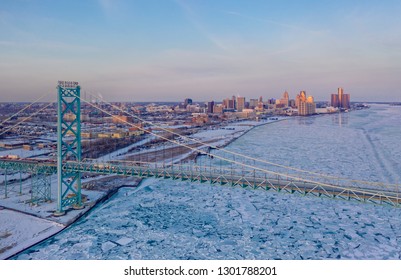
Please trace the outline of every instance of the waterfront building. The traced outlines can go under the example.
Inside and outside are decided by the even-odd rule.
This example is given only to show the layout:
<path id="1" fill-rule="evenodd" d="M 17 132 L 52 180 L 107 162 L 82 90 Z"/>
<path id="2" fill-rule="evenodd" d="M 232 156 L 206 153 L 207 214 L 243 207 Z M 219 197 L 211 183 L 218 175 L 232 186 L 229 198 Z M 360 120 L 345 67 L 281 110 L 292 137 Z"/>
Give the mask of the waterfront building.
<path id="1" fill-rule="evenodd" d="M 350 107 L 350 95 L 348 94 L 343 94 L 343 97 L 341 107 L 347 109 L 351 108 Z"/>
<path id="2" fill-rule="evenodd" d="M 350 94 L 344 94 L 343 88 L 339 87 L 341 88 L 338 88 L 338 93 L 336 94 L 331 94 L 331 106 L 335 108 L 340 108 L 349 109 L 350 107 Z"/>
<path id="3" fill-rule="evenodd" d="M 338 96 L 337 94 L 331 94 L 331 106 L 335 108 L 339 107 Z"/>
<path id="4" fill-rule="evenodd" d="M 302 91 L 299 98 L 298 110 L 298 114 L 304 116 L 311 115 L 316 113 L 316 105 L 312 96 L 308 96 L 306 99 L 306 93 L 303 91 Z"/>
<path id="5" fill-rule="evenodd" d="M 297 104 L 295 104 L 298 109 L 300 105 L 300 102 L 306 102 L 306 93 L 305 91 L 301 91 L 300 94 L 299 93 L 296 97 L 295 103 Z"/>
<path id="6" fill-rule="evenodd" d="M 338 101 L 339 107 L 342 107 L 343 101 L 343 90 L 340 86 L 340 88 L 338 88 Z"/>

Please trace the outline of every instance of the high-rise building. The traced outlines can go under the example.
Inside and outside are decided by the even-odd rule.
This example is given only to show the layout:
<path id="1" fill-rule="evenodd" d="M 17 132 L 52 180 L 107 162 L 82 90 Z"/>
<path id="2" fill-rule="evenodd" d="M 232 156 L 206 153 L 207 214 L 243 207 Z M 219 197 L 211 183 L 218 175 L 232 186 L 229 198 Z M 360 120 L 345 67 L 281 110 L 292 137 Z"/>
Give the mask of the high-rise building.
<path id="1" fill-rule="evenodd" d="M 295 104 L 296 102 L 296 107 L 299 108 L 300 102 L 306 102 L 306 93 L 305 91 L 301 91 L 300 94 L 299 93 L 296 97 Z"/>
<path id="2" fill-rule="evenodd" d="M 288 107 L 289 103 L 289 96 L 287 91 L 286 90 L 283 94 L 283 98 L 281 99 L 279 103 L 283 105 L 285 106 L 283 107 Z"/>
<path id="3" fill-rule="evenodd" d="M 231 99 L 233 105 L 232 108 L 237 109 L 237 106 L 236 97 L 233 95 Z"/>
<path id="4" fill-rule="evenodd" d="M 341 107 L 345 109 L 349 109 L 350 107 L 350 95 L 348 94 L 343 94 L 343 97 Z"/>
<path id="5" fill-rule="evenodd" d="M 316 105 L 314 101 L 314 98 L 311 96 L 306 97 L 306 95 L 304 91 L 302 91 L 299 98 L 298 114 L 303 116 L 315 114 L 316 112 Z"/>
<path id="6" fill-rule="evenodd" d="M 343 101 L 343 90 L 340 86 L 340 88 L 338 88 L 338 99 L 339 107 L 342 107 Z"/>
<path id="7" fill-rule="evenodd" d="M 222 103 L 223 105 L 223 109 L 227 109 L 231 108 L 230 105 L 230 100 L 231 99 L 228 98 L 224 99 Z"/>
<path id="8" fill-rule="evenodd" d="M 245 108 L 245 97 L 237 97 L 236 106 L 236 108 L 238 112 L 242 112 Z"/>
<path id="9" fill-rule="evenodd" d="M 212 102 L 208 102 L 207 108 L 207 112 L 211 114 L 214 113 L 214 105 L 215 105 L 214 101 L 210 101 Z"/>
<path id="10" fill-rule="evenodd" d="M 335 108 L 339 107 L 338 96 L 337 94 L 331 94 L 331 106 Z"/>
<path id="11" fill-rule="evenodd" d="M 349 109 L 350 107 L 350 94 L 344 94 L 344 92 L 342 88 L 338 88 L 338 94 L 331 94 L 331 106 L 336 108 L 340 108 Z"/>

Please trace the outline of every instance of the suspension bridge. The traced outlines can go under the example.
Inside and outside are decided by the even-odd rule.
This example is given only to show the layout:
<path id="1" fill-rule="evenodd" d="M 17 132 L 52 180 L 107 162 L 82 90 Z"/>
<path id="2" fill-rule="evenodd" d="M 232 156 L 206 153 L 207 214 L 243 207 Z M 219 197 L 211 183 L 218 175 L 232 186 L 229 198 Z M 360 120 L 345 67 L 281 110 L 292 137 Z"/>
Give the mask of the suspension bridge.
<path id="1" fill-rule="evenodd" d="M 57 208 L 53 214 L 58 215 L 63 215 L 67 209 L 79 209 L 83 208 L 82 195 L 82 174 L 88 173 L 97 174 L 110 174 L 146 178 L 150 177 L 197 182 L 220 185 L 293 193 L 339 199 L 390 205 L 396 207 L 400 207 L 399 185 L 342 178 L 286 166 L 260 159 L 237 153 L 205 143 L 199 140 L 173 132 L 121 109 L 109 103 L 112 108 L 117 109 L 148 125 L 170 133 L 187 141 L 179 142 L 164 135 L 155 133 L 135 123 L 123 121 L 128 125 L 147 132 L 155 137 L 196 153 L 208 156 L 209 161 L 172 162 L 115 160 L 103 161 L 96 159 L 82 159 L 81 142 L 81 101 L 106 114 L 111 116 L 110 112 L 82 98 L 80 92 L 80 87 L 77 82 L 59 81 L 57 88 L 57 160 L 40 160 L 0 158 L 0 167 L 4 176 L 3 193 L 6 198 L 13 193 L 22 193 L 21 184 L 18 192 L 11 188 L 8 178 L 9 174 L 22 173 L 28 173 L 31 177 L 31 202 L 46 201 L 51 200 L 51 176 L 57 175 Z M 4 128 L 0 135 L 11 129 Z M 284 172 L 278 172 L 276 168 L 281 168 Z M 74 117 L 66 118 L 67 114 Z"/>

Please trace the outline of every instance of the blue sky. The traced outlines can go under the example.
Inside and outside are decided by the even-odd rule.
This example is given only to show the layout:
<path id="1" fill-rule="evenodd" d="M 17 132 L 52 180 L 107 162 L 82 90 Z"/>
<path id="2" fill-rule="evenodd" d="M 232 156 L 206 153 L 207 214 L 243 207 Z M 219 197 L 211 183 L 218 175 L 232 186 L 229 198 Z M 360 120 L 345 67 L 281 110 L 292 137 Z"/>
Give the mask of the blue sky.
<path id="1" fill-rule="evenodd" d="M 253 98 L 261 96 L 265 98 L 279 98 L 286 89 L 292 98 L 303 89 L 317 100 L 326 100 L 340 87 L 350 94 L 352 100 L 369 101 L 401 101 L 401 1 L 352 1 L 220 0 L 58 0 L 0 0 L 0 101 L 31 101 L 46 93 L 56 93 L 55 88 L 58 80 L 76 80 L 88 94 L 100 95 L 109 101 L 178 101 L 188 97 L 200 101 L 219 101 L 228 96 L 237 95 Z"/>

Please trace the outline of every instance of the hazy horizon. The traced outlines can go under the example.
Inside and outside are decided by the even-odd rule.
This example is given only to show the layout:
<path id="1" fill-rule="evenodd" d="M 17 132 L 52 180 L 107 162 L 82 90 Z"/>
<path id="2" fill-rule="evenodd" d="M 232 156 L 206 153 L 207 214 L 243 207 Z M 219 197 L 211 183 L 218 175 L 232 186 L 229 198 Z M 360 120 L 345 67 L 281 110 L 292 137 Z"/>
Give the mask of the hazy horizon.
<path id="1" fill-rule="evenodd" d="M 370 102 L 401 102 L 401 17 L 401 2 L 393 0 L 379 1 L 288 1 L 202 0 L 140 0 L 134 1 L 120 0 L 53 1 L 2 0 L 0 6 L 0 102 L 30 102 L 48 92 L 55 100 L 57 80 L 73 80 L 79 82 L 84 93 L 103 96 L 106 101 L 150 102 L 154 101 L 174 102 L 190 98 L 204 102 L 213 100 L 219 102 L 223 99 L 234 95 L 249 98 L 280 98 L 284 91 L 288 91 L 292 100 L 302 89 L 319 101 L 328 101 L 340 86 L 351 96 L 351 101 Z"/>

